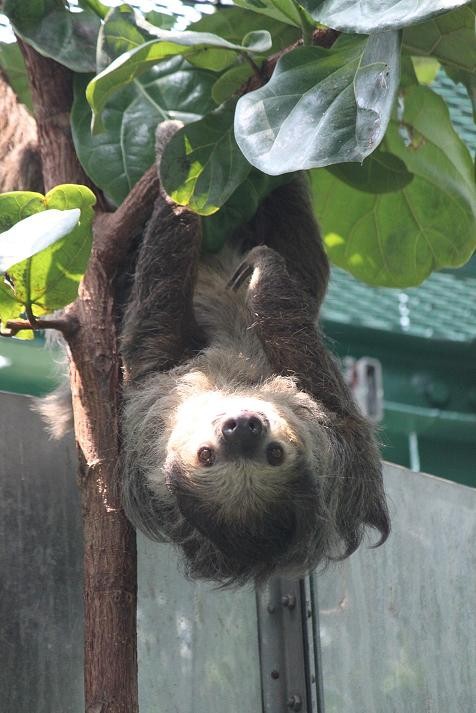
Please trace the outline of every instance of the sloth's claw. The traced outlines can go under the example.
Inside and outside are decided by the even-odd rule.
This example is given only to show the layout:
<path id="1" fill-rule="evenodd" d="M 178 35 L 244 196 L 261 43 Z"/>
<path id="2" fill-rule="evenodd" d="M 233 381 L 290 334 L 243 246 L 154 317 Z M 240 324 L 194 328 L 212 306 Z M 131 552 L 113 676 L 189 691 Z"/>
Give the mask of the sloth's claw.
<path id="1" fill-rule="evenodd" d="M 253 272 L 254 268 L 252 265 L 245 261 L 238 266 L 238 267 L 227 284 L 227 288 L 237 291 L 248 278 L 250 278 Z"/>

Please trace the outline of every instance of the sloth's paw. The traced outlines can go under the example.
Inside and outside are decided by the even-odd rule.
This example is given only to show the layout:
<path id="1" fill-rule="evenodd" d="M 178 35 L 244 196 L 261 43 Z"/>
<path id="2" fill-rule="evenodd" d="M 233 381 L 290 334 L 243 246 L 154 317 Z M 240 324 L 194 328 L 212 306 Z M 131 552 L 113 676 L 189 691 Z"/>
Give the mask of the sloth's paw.
<path id="1" fill-rule="evenodd" d="M 262 279 L 267 275 L 279 270 L 285 267 L 285 260 L 281 255 L 271 248 L 265 245 L 260 245 L 251 249 L 235 271 L 231 278 L 227 284 L 228 288 L 236 291 L 243 285 L 245 281 L 251 278 L 251 286 L 256 281 L 253 274 L 257 269 L 259 278 Z"/>

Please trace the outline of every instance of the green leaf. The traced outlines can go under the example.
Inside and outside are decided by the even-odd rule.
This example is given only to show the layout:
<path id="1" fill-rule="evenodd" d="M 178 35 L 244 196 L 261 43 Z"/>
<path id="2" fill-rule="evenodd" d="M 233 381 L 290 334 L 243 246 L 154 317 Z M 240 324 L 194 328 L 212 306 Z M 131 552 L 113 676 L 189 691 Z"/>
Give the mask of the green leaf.
<path id="1" fill-rule="evenodd" d="M 253 69 L 247 62 L 239 65 L 232 67 L 225 72 L 217 79 L 212 88 L 212 96 L 216 104 L 221 104 L 233 96 L 238 90 L 253 74 Z"/>
<path id="2" fill-rule="evenodd" d="M 419 84 L 430 85 L 435 79 L 441 66 L 437 60 L 431 57 L 411 57 Z"/>
<path id="3" fill-rule="evenodd" d="M 154 25 L 163 29 L 172 29 L 176 21 L 176 16 L 156 11 L 151 11 L 146 13 L 145 14 L 145 19 L 150 23 Z"/>
<path id="4" fill-rule="evenodd" d="M 285 24 L 277 19 L 264 15 L 258 15 L 240 7 L 222 7 L 219 11 L 212 14 L 203 16 L 200 20 L 190 25 L 188 29 L 199 32 L 211 32 L 235 44 L 240 44 L 243 37 L 249 32 L 261 30 L 267 30 L 272 38 L 272 52 L 276 52 L 294 43 L 302 35 L 297 27 Z M 294 3 L 290 0 L 292 12 L 295 14 Z"/>
<path id="5" fill-rule="evenodd" d="M 155 153 L 155 130 L 158 123 L 169 118 L 180 120 L 185 123 L 196 121 L 215 107 L 210 93 L 216 77 L 215 73 L 193 67 L 180 57 L 176 57 L 171 60 L 159 64 L 111 97 L 103 112 L 104 132 L 91 136 L 91 110 L 85 98 L 85 88 L 89 78 L 76 76 L 74 84 L 74 99 L 71 117 L 73 139 L 78 157 L 87 175 L 116 204 L 121 203 L 134 185 L 154 161 Z"/>
<path id="6" fill-rule="evenodd" d="M 121 5 L 118 7 L 110 10 L 99 32 L 97 44 L 97 71 L 99 72 L 106 68 L 111 62 L 125 52 L 135 49 L 147 41 L 151 39 L 151 35 L 145 30 L 137 26 L 137 15 L 133 8 L 127 5 Z"/>
<path id="7" fill-rule="evenodd" d="M 388 32 L 372 35 L 368 38 L 347 38 L 330 50 L 314 47 L 299 48 L 284 55 L 279 61 L 271 79 L 265 86 L 240 98 L 237 105 L 235 121 L 235 135 L 239 146 L 250 163 L 264 172 L 272 175 L 347 161 L 361 161 L 375 149 L 382 139 L 388 122 L 399 79 L 399 33 Z"/>
<path id="8" fill-rule="evenodd" d="M 250 52 L 254 51 L 253 46 L 236 45 L 210 33 L 185 32 L 172 32 L 164 30 L 155 29 L 155 33 L 160 39 L 150 41 L 136 48 L 125 53 L 119 57 L 89 83 L 86 93 L 87 98 L 93 110 L 93 130 L 100 130 L 102 126 L 100 116 L 107 100 L 113 93 L 131 82 L 147 69 L 159 62 L 176 55 L 182 55 L 195 63 L 199 62 L 201 67 L 219 71 L 229 65 L 231 52 L 233 61 L 235 53 Z M 263 52 L 261 36 L 257 45 L 257 51 Z"/>
<path id="9" fill-rule="evenodd" d="M 463 83 L 466 87 L 473 104 L 474 115 L 476 121 L 476 39 L 475 34 L 476 12 L 476 2 L 433 19 L 416 27 L 407 28 L 403 35 L 403 47 L 409 53 L 419 56 L 430 56 L 435 58 L 444 65 L 446 73 L 455 81 Z"/>
<path id="10" fill-rule="evenodd" d="M 0 272 L 5 272 L 17 263 L 30 257 L 42 251 L 58 240 L 69 234 L 78 223 L 80 216 L 79 207 L 67 210 L 50 209 L 29 216 L 21 220 L 6 231 L 0 233 Z"/>
<path id="11" fill-rule="evenodd" d="M 17 300 L 12 289 L 6 280 L 0 277 L 0 335 L 2 331 L 2 326 L 5 326 L 8 321 L 19 318 L 23 312 L 23 307 Z M 31 332 L 31 329 L 26 331 Z"/>
<path id="12" fill-rule="evenodd" d="M 85 9 L 89 9 L 95 13 L 99 18 L 104 19 L 111 7 L 106 6 L 99 0 L 78 0 L 78 4 L 81 8 Z"/>
<path id="13" fill-rule="evenodd" d="M 378 148 L 373 154 L 366 158 L 362 164 L 352 163 L 338 164 L 331 166 L 327 169 L 340 180 L 358 190 L 371 193 L 386 193 L 399 190 L 409 184 L 413 178 L 413 174 L 407 170 L 405 163 L 399 157 Z"/>
<path id="14" fill-rule="evenodd" d="M 466 148 L 452 127 L 447 108 L 443 100 L 426 87 L 414 86 L 405 92 L 403 116 L 392 120 L 384 142 L 385 149 L 402 159 L 415 177 L 408 185 L 396 192 L 373 195 L 350 188 L 326 171 L 313 171 L 312 179 L 316 211 L 320 220 L 328 253 L 333 262 L 369 284 L 393 287 L 418 286 L 432 271 L 448 267 L 458 267 L 468 260 L 476 248 L 476 189 L 474 183 L 472 161 Z"/>
<path id="15" fill-rule="evenodd" d="M 202 219 L 203 239 L 203 252 L 212 253 L 219 251 L 223 246 L 226 240 L 230 239 L 237 228 L 253 218 L 260 204 L 267 195 L 276 188 L 292 180 L 293 175 L 288 174 L 284 176 L 268 176 L 256 170 L 252 169 L 245 181 L 237 188 L 222 208 L 216 213 Z"/>
<path id="16" fill-rule="evenodd" d="M 346 32 L 353 32 L 365 34 L 391 29 L 396 29 L 415 24 L 438 14 L 466 4 L 469 0 L 403 0 L 360 0 L 354 3 L 347 0 L 303 0 L 302 4 L 315 20 L 330 27 Z"/>
<path id="17" fill-rule="evenodd" d="M 23 57 L 16 42 L 12 43 L 0 43 L 0 67 L 3 71 L 9 83 L 19 100 L 32 112 L 32 103 L 28 77 Z"/>
<path id="18" fill-rule="evenodd" d="M 81 213 L 79 222 L 71 232 L 40 252 L 8 269 L 8 281 L 0 284 L 0 318 L 4 324 L 9 319 L 20 316 L 24 310 L 24 306 L 29 306 L 36 316 L 54 311 L 72 302 L 76 297 L 78 285 L 86 267 L 89 256 L 92 237 L 93 206 L 96 198 L 89 189 L 84 186 L 67 184 L 55 187 L 44 196 L 38 193 L 26 192 L 16 192 L 0 195 L 0 229 L 8 230 L 19 221 L 42 211 L 53 209 L 64 211 L 79 208 Z"/>
<path id="19" fill-rule="evenodd" d="M 406 28 L 403 34 L 403 48 L 410 54 L 418 56 L 430 56 L 435 58 L 440 62 L 471 73 L 476 73 L 476 45 L 475 28 L 476 10 L 470 6 L 466 6 L 432 19 L 416 26 Z"/>
<path id="20" fill-rule="evenodd" d="M 73 13 L 66 9 L 63 0 L 5 0 L 4 11 L 9 18 L 17 34 L 24 39 L 40 53 L 49 57 L 77 72 L 88 72 L 95 71 L 95 56 L 96 40 L 100 25 L 100 19 L 91 9 Z"/>
<path id="21" fill-rule="evenodd" d="M 286 24 L 292 25 L 301 28 L 301 19 L 299 11 L 296 4 L 293 0 L 234 0 L 235 4 L 242 8 L 267 16 Z"/>
<path id="22" fill-rule="evenodd" d="M 200 121 L 189 125 L 178 131 L 167 145 L 161 160 L 160 173 L 162 185 L 168 194 L 177 204 L 187 206 L 191 210 L 202 215 L 210 215 L 219 209 L 246 178 L 251 168 L 239 149 L 233 135 L 233 104 L 223 105 Z"/>

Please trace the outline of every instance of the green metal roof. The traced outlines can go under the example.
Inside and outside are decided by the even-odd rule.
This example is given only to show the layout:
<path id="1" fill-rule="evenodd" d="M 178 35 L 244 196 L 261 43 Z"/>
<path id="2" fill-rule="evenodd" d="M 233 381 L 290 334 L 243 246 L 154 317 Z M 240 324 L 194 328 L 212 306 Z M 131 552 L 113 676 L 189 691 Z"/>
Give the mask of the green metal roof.
<path id="1" fill-rule="evenodd" d="M 374 288 L 365 285 L 340 269 L 333 267 L 331 280 L 322 315 L 326 320 L 398 333 L 427 338 L 463 342 L 476 341 L 476 274 L 452 272 L 433 273 L 420 287 L 403 289 Z"/>
<path id="2" fill-rule="evenodd" d="M 473 114 L 471 102 L 465 87 L 461 83 L 456 84 L 450 79 L 446 75 L 441 69 L 432 85 L 433 90 L 443 97 L 449 108 L 451 120 L 456 130 L 463 140 L 467 145 L 473 154 L 476 150 L 476 127 L 473 118 Z"/>

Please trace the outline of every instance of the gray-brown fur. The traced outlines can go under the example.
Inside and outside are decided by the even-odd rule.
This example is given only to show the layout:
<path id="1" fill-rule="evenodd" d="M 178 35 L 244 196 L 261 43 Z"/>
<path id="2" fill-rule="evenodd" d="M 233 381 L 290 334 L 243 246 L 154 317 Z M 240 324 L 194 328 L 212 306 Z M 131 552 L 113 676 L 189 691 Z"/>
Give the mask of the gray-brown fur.
<path id="1" fill-rule="evenodd" d="M 172 206 L 160 195 L 140 248 L 133 288 L 122 330 L 122 352 L 126 372 L 123 442 L 124 507 L 132 522 L 151 538 L 171 540 L 183 550 L 188 574 L 227 585 L 263 580 L 275 572 L 298 574 L 333 559 L 349 555 L 359 545 L 367 524 L 378 529 L 383 542 L 390 531 L 378 450 L 369 425 L 359 413 L 335 363 L 314 326 L 328 279 L 328 266 L 303 179 L 275 191 L 260 208 L 254 219 L 234 237 L 219 256 L 200 259 L 200 224 L 198 218 Z M 284 455 L 284 463 L 272 464 L 268 459 Z M 198 462 L 211 452 L 212 465 Z M 258 435 L 249 434 L 256 415 Z"/>

